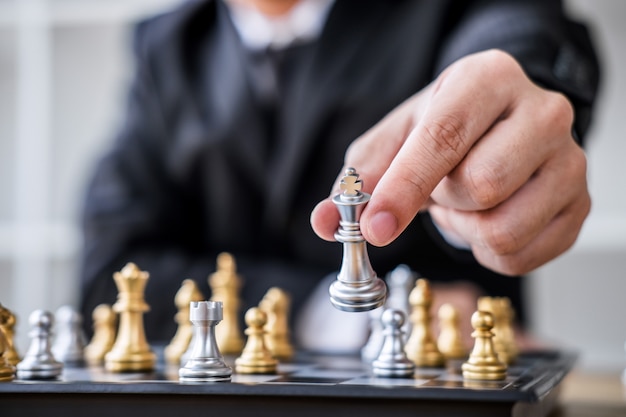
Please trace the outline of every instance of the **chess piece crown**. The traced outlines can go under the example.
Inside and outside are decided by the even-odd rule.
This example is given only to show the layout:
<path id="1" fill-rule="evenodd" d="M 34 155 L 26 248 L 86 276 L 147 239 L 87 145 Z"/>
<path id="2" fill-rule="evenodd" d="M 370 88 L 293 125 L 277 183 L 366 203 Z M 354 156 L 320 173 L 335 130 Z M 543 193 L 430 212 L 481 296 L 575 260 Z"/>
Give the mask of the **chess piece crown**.
<path id="1" fill-rule="evenodd" d="M 115 312 L 125 311 L 146 312 L 150 309 L 144 298 L 144 292 L 150 274 L 146 271 L 142 271 L 133 263 L 129 263 L 119 272 L 115 272 L 113 278 L 118 289 L 118 299 L 113 308 Z"/>

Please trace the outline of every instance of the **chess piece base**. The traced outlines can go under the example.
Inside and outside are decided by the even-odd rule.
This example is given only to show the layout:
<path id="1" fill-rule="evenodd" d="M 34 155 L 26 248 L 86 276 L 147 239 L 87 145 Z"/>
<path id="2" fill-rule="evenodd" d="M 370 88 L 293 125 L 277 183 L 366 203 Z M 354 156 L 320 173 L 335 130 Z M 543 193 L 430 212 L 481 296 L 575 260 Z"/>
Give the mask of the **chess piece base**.
<path id="1" fill-rule="evenodd" d="M 373 310 L 384 305 L 386 297 L 386 287 L 384 283 L 381 279 L 376 277 L 372 282 L 366 285 L 350 285 L 338 280 L 334 281 L 329 288 L 330 300 L 334 307 L 340 310 L 350 312 L 361 312 Z"/>
<path id="2" fill-rule="evenodd" d="M 231 375 L 228 376 L 179 376 L 179 381 L 182 383 L 197 383 L 218 382 L 231 382 Z"/>
<path id="3" fill-rule="evenodd" d="M 17 379 L 29 380 L 34 379 L 38 380 L 43 379 L 57 379 L 61 374 L 64 366 L 59 362 L 54 363 L 34 364 L 22 361 L 17 367 Z"/>
<path id="4" fill-rule="evenodd" d="M 274 364 L 260 365 L 256 365 L 236 363 L 236 372 L 240 374 L 272 374 L 276 373 L 277 368 L 275 362 Z"/>
<path id="5" fill-rule="evenodd" d="M 185 382 L 206 382 L 231 381 L 232 369 L 221 360 L 208 358 L 206 359 L 193 359 L 187 362 L 184 367 L 180 368 L 179 373 L 179 380 Z"/>
<path id="6" fill-rule="evenodd" d="M 413 357 L 410 357 L 414 364 L 419 367 L 439 367 L 443 366 L 445 362 L 445 358 L 441 353 L 437 351 L 427 352 L 418 354 Z"/>
<path id="7" fill-rule="evenodd" d="M 506 377 L 506 367 L 502 365 L 478 365 L 467 363 L 462 364 L 462 373 L 464 379 L 473 380 L 478 380 L 493 381 L 504 380 Z"/>
<path id="8" fill-rule="evenodd" d="M 413 377 L 415 369 L 415 365 L 411 362 L 405 362 L 390 364 L 386 363 L 382 363 L 379 361 L 374 361 L 372 364 L 372 371 L 375 376 L 390 378 L 388 377 Z"/>
<path id="9" fill-rule="evenodd" d="M 0 369 L 0 382 L 6 382 L 14 380 L 15 376 L 15 372 L 16 370 L 14 366 L 10 365 L 11 366 L 7 366 Z"/>
<path id="10" fill-rule="evenodd" d="M 150 371 L 154 370 L 156 362 L 156 356 L 153 352 L 149 352 L 134 354 L 125 354 L 120 358 L 121 355 L 111 355 L 115 352 L 109 352 L 105 357 L 105 370 L 112 372 L 123 372 L 146 371 Z"/>

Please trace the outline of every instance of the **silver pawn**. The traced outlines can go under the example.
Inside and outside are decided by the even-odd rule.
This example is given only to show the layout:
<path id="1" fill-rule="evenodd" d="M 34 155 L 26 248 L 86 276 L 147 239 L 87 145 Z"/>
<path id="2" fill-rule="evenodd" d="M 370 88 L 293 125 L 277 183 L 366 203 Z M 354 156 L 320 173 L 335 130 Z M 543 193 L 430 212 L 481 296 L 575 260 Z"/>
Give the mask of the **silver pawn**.
<path id="1" fill-rule="evenodd" d="M 341 218 L 339 227 L 335 235 L 336 240 L 343 244 L 343 257 L 340 271 L 337 276 L 337 280 L 332 283 L 329 289 L 331 303 L 339 310 L 355 312 L 366 311 L 381 307 L 384 303 L 387 291 L 385 284 L 375 273 L 370 263 L 367 251 L 366 242 L 361 233 L 359 221 L 362 210 L 370 199 L 370 195 L 361 191 L 362 183 L 354 168 L 347 168 L 340 185 L 343 192 L 333 197 L 333 202 L 337 207 Z"/>
<path id="2" fill-rule="evenodd" d="M 54 317 L 50 312 L 41 310 L 34 310 L 29 317 L 29 323 L 31 327 L 29 334 L 31 341 L 29 348 L 22 361 L 17 364 L 17 378 L 29 380 L 36 379 L 54 379 L 61 375 L 63 368 L 63 364 L 55 360 L 54 356 L 51 350 L 51 343 L 52 329 L 54 322 Z"/>
<path id="3" fill-rule="evenodd" d="M 223 318 L 222 302 L 217 301 L 190 302 L 190 320 L 193 325 L 193 333 L 190 357 L 179 371 L 179 378 L 181 382 L 212 382 L 231 381 L 232 370 L 224 361 L 217 344 L 215 334 L 215 327 Z"/>
<path id="4" fill-rule="evenodd" d="M 389 309 L 383 312 L 381 319 L 384 328 L 383 333 L 385 338 L 380 352 L 376 360 L 372 364 L 373 374 L 380 377 L 412 377 L 415 369 L 414 363 L 408 359 L 404 349 L 404 344 L 403 333 L 401 328 L 405 321 L 405 315 L 401 310 Z"/>
<path id="5" fill-rule="evenodd" d="M 55 314 L 55 318 L 57 333 L 52 349 L 55 359 L 59 360 L 67 366 L 80 366 L 84 364 L 84 358 L 85 338 L 82 329 L 82 316 L 71 307 L 66 305 L 59 308 Z"/>

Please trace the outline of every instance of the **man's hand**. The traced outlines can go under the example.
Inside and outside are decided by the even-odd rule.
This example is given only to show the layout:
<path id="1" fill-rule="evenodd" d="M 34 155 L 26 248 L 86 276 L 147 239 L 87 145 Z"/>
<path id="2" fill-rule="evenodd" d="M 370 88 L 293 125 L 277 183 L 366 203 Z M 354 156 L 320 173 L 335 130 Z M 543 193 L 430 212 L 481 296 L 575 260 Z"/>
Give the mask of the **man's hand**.
<path id="1" fill-rule="evenodd" d="M 479 262 L 492 270 L 509 275 L 524 274 L 554 258 L 569 248 L 575 241 L 591 206 L 586 180 L 586 157 L 572 137 L 573 108 L 563 95 L 540 88 L 529 80 L 517 62 L 504 52 L 494 50 L 468 56 L 451 65 L 430 85 L 400 105 L 380 122 L 350 145 L 345 157 L 345 166 L 355 166 L 372 196 L 361 217 L 362 233 L 367 241 L 376 246 L 388 245 L 402 232 L 420 210 L 427 209 L 440 229 L 467 242 Z M 318 204 L 310 217 L 313 228 L 322 239 L 331 240 L 340 220 L 337 210 L 329 199 Z"/>

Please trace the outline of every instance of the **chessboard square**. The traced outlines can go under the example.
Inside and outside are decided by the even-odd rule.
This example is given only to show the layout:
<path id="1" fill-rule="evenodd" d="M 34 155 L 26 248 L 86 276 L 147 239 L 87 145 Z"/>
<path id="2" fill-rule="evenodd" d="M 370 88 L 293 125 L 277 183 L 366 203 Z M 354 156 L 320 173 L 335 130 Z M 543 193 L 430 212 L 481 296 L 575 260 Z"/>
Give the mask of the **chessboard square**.
<path id="1" fill-rule="evenodd" d="M 247 384 L 257 384 L 261 383 L 272 382 L 272 380 L 277 379 L 276 375 L 247 374 L 246 374 L 233 374 L 230 380 L 234 383 Z"/>
<path id="2" fill-rule="evenodd" d="M 387 378 L 364 376 L 362 377 L 356 378 L 340 383 L 343 385 L 361 385 L 368 386 L 391 387 L 397 386 L 416 387 L 420 387 L 430 381 L 429 379 L 411 378 Z"/>
<path id="3" fill-rule="evenodd" d="M 336 385 L 341 383 L 347 379 L 345 378 L 329 377 L 301 375 L 284 375 L 278 378 L 267 382 L 273 384 L 293 384 L 316 385 Z"/>
<path id="4" fill-rule="evenodd" d="M 502 381 L 469 381 L 465 379 L 460 375 L 446 375 L 440 378 L 433 378 L 423 385 L 424 387 L 435 388 L 462 389 L 493 390 L 504 390 L 511 386 L 513 381 L 509 379 Z"/>
<path id="5" fill-rule="evenodd" d="M 314 368 L 310 369 L 306 369 L 295 372 L 290 375 L 297 377 L 305 377 L 325 379 L 344 380 L 355 378 L 365 374 L 365 371 L 361 369 L 357 371 L 340 369 L 321 369 Z"/>
<path id="6" fill-rule="evenodd" d="M 284 374 L 288 373 L 303 372 L 310 372 L 317 366 L 314 364 L 305 365 L 296 363 L 286 363 L 280 362 L 278 365 L 278 372 Z"/>
<path id="7" fill-rule="evenodd" d="M 439 377 L 443 374 L 445 374 L 445 370 L 436 368 L 421 368 L 417 367 L 414 374 L 416 378 L 429 379 L 434 379 Z"/>

